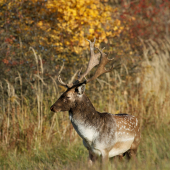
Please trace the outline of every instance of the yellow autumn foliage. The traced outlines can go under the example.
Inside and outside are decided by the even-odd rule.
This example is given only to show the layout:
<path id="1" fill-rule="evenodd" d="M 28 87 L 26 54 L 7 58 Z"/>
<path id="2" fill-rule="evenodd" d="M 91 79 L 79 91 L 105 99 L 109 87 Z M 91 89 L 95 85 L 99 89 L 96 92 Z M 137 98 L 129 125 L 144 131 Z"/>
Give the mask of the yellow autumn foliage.
<path id="1" fill-rule="evenodd" d="M 20 17 L 23 13 L 27 15 L 22 17 L 22 19 L 18 20 L 16 24 L 20 25 L 20 30 L 25 31 L 28 36 L 31 36 L 30 31 L 32 28 L 30 25 L 36 26 L 36 29 L 41 31 L 42 34 L 38 35 L 33 41 L 37 42 L 42 46 L 52 46 L 57 52 L 59 57 L 64 52 L 71 53 L 75 52 L 80 53 L 87 47 L 88 43 L 85 39 L 93 39 L 95 36 L 98 40 L 98 44 L 101 42 L 107 42 L 107 38 L 109 35 L 109 38 L 117 36 L 121 33 L 124 28 L 120 20 L 116 19 L 116 10 L 107 4 L 100 3 L 100 0 L 50 0 L 44 1 L 36 0 L 24 1 L 24 3 L 20 1 L 13 1 L 8 3 L 8 9 L 13 7 L 21 9 L 19 15 Z M 5 0 L 1 0 L 0 3 L 5 3 Z"/>
<path id="2" fill-rule="evenodd" d="M 47 29 L 51 39 L 51 43 L 55 46 L 56 44 L 56 49 L 59 53 L 63 51 L 63 46 L 67 45 L 67 51 L 79 53 L 84 49 L 85 45 L 87 48 L 88 42 L 84 38 L 92 39 L 95 37 L 101 42 L 109 36 L 113 37 L 119 34 L 123 30 L 120 20 L 114 20 L 112 17 L 114 14 L 115 9 L 114 9 L 108 5 L 104 5 L 98 0 L 80 0 L 82 1 L 76 0 L 48 0 L 45 6 L 47 10 L 41 9 L 45 14 L 51 16 L 52 14 L 54 19 L 55 17 L 55 21 L 52 20 L 50 25 L 53 25 L 53 29 L 50 28 L 51 26 Z M 62 40 L 64 45 L 58 46 L 58 42 Z M 44 26 L 38 25 L 40 29 Z M 40 42 L 42 45 L 47 42 Z"/>

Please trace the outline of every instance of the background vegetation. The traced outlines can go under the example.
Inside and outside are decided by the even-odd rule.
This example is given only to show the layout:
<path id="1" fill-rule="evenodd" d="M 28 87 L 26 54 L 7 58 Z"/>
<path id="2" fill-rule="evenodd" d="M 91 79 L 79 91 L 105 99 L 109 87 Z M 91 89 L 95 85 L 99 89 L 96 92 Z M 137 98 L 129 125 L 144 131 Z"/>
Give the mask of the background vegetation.
<path id="1" fill-rule="evenodd" d="M 170 85 L 170 25 L 170 1 L 164 0 L 86 0 L 0 0 L 0 97 L 0 165 L 1 169 L 87 169 L 86 161 L 88 153 L 82 144 L 80 139 L 70 123 L 67 113 L 51 113 L 49 108 L 57 99 L 64 90 L 57 82 L 57 77 L 64 61 L 65 66 L 62 71 L 61 75 L 65 81 L 69 81 L 70 76 L 75 72 L 82 67 L 84 71 L 90 56 L 88 43 L 85 38 L 92 40 L 96 36 L 96 47 L 106 47 L 104 52 L 109 53 L 110 58 L 115 58 L 114 63 L 118 68 L 100 77 L 95 81 L 86 86 L 86 93 L 89 97 L 96 108 L 101 111 L 107 111 L 113 114 L 123 112 L 138 116 L 141 124 L 142 136 L 142 140 L 139 149 L 137 159 L 129 162 L 125 159 L 121 163 L 117 158 L 110 160 L 109 169 L 170 169 L 170 150 L 169 146 L 170 140 L 170 95 L 169 91 Z M 98 165 L 93 168 L 98 170 Z"/>

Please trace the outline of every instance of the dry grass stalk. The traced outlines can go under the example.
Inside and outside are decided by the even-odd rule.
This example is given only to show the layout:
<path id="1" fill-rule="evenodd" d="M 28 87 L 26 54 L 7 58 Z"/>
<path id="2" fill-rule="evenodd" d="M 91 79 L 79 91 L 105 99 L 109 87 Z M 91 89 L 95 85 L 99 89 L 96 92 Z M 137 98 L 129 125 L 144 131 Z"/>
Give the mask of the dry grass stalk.
<path id="1" fill-rule="evenodd" d="M 155 43 L 151 41 L 145 42 L 144 51 L 144 60 L 141 68 L 145 70 L 137 77 L 131 77 L 128 66 L 124 64 L 119 71 L 107 75 L 107 79 L 103 78 L 98 79 L 99 85 L 96 83 L 92 83 L 92 88 L 96 88 L 100 92 L 94 94 L 89 90 L 87 90 L 88 95 L 92 95 L 92 99 L 96 106 L 104 110 L 107 110 L 112 113 L 126 112 L 131 114 L 132 113 L 140 117 L 141 125 L 146 126 L 154 124 L 158 124 L 156 120 L 163 122 L 162 117 L 167 118 L 168 116 L 170 102 L 170 96 L 168 91 L 170 82 L 168 62 L 169 57 L 170 41 L 166 40 Z M 12 148 L 17 148 L 17 150 L 21 150 L 24 148 L 32 149 L 31 148 L 41 147 L 42 143 L 46 141 L 50 142 L 54 138 L 59 138 L 58 142 L 65 141 L 68 137 L 71 141 L 77 136 L 72 133 L 69 121 L 66 121 L 66 116 L 62 114 L 55 114 L 51 120 L 49 107 L 59 93 L 60 87 L 56 82 L 55 78 L 51 77 L 52 81 L 48 82 L 44 81 L 44 70 L 41 56 L 38 56 L 33 48 L 31 48 L 35 56 L 37 74 L 34 74 L 35 82 L 28 82 L 32 87 L 31 91 L 32 95 L 30 100 L 29 93 L 23 93 L 23 82 L 20 72 L 15 80 L 19 79 L 19 83 L 20 97 L 15 94 L 17 83 L 17 80 L 14 86 L 6 79 L 4 86 L 2 81 L 0 84 L 1 90 L 0 92 L 3 97 L 0 111 L 2 115 L 1 128 L 2 132 L 0 135 L 0 140 L 3 147 L 11 145 Z M 64 66 L 63 64 L 59 72 L 61 72 Z M 122 74 L 126 78 L 122 79 Z"/>

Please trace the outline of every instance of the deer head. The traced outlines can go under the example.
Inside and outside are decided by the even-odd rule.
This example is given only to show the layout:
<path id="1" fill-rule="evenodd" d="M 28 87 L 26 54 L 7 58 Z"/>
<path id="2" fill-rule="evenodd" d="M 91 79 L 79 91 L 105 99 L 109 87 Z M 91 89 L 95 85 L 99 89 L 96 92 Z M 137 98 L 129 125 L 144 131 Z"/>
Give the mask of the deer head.
<path id="1" fill-rule="evenodd" d="M 87 40 L 90 44 L 90 50 L 91 54 L 90 59 L 86 70 L 81 76 L 79 72 L 79 75 L 77 80 L 73 82 L 73 77 L 71 82 L 67 84 L 63 82 L 59 74 L 58 79 L 58 80 L 61 85 L 67 88 L 66 92 L 64 92 L 56 102 L 52 105 L 50 109 L 54 112 L 63 111 L 68 111 L 73 107 L 75 106 L 77 100 L 82 100 L 84 94 L 85 88 L 85 84 L 96 79 L 96 78 L 105 73 L 109 72 L 113 69 L 113 65 L 109 70 L 106 70 L 105 65 L 114 59 L 108 59 L 103 51 L 103 48 L 101 51 L 99 48 L 95 48 L 98 49 L 99 53 L 95 54 L 94 52 L 95 46 L 94 48 L 95 40 L 94 38 L 94 42 L 89 41 L 91 40 Z M 94 75 L 90 78 L 83 81 L 83 80 L 85 77 L 97 64 L 98 66 Z M 72 76 L 75 77 L 75 76 L 76 75 Z M 101 54 L 101 59 L 100 57 Z"/>
<path id="2" fill-rule="evenodd" d="M 60 97 L 51 107 L 51 111 L 55 112 L 64 111 L 68 111 L 72 108 L 75 107 L 76 103 L 77 100 L 81 100 L 83 93 L 84 95 L 85 88 L 85 84 L 79 84 L 79 86 L 76 86 L 76 85 L 72 87 L 67 89 Z"/>

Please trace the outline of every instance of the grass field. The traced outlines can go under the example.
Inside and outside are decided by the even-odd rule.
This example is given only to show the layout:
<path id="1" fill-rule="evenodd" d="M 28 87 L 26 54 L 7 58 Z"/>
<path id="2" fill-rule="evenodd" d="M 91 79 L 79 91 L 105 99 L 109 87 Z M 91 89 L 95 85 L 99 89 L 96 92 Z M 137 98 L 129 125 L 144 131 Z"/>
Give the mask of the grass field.
<path id="1" fill-rule="evenodd" d="M 48 169 L 52 170 L 55 169 L 59 170 L 90 169 L 87 167 L 88 153 L 84 146 L 83 146 L 81 138 L 77 135 L 69 120 L 68 113 L 58 113 L 52 114 L 49 109 L 51 105 L 57 98 L 55 93 L 51 94 L 49 89 L 49 93 L 40 98 L 38 96 L 43 96 L 42 91 L 38 92 L 31 98 L 24 101 L 22 105 L 13 104 L 15 103 L 9 97 L 3 101 L 9 108 L 3 114 L 3 119 L 1 120 L 0 133 L 0 169 L 13 169 L 22 170 L 26 169 L 43 170 Z M 115 169 L 120 170 L 124 169 L 129 170 L 134 170 L 138 169 L 145 170 L 149 169 L 164 170 L 170 170 L 170 149 L 169 145 L 170 141 L 170 119 L 169 114 L 170 104 L 168 95 L 161 104 L 156 96 L 150 99 L 136 95 L 128 99 L 128 103 L 122 100 L 124 96 L 120 92 L 114 93 L 114 100 L 108 100 L 112 102 L 110 104 L 107 99 L 103 103 L 99 99 L 97 103 L 95 98 L 91 97 L 87 90 L 87 92 L 95 106 L 99 110 L 103 111 L 105 110 L 114 113 L 114 109 L 121 108 L 119 112 L 126 112 L 138 116 L 141 124 L 141 130 L 142 136 L 140 146 L 139 146 L 137 158 L 128 162 L 125 157 L 121 162 L 117 157 L 112 159 L 109 164 L 108 169 Z M 99 164 L 97 164 L 91 168 L 94 169 L 99 169 Z M 107 95 L 107 90 L 100 94 L 106 97 Z"/>
<path id="2" fill-rule="evenodd" d="M 58 141 L 54 136 L 55 139 L 50 142 L 44 142 L 41 147 L 35 147 L 30 150 L 22 150 L 22 152 L 18 152 L 17 149 L 7 150 L 1 150 L 0 155 L 0 165 L 1 169 L 33 169 L 37 170 L 40 169 L 63 169 L 67 170 L 74 169 L 88 169 L 86 162 L 87 161 L 88 153 L 84 147 L 79 137 L 75 137 L 78 139 L 71 141 L 65 137 L 62 141 L 58 139 Z M 152 124 L 142 128 L 142 138 L 137 157 L 136 159 L 128 162 L 125 157 L 123 161 L 121 161 L 117 158 L 112 159 L 109 164 L 109 169 L 122 169 L 133 170 L 137 169 L 146 170 L 154 169 L 159 170 L 170 170 L 170 149 L 169 145 L 170 141 L 170 124 L 160 124 L 156 126 Z M 99 169 L 98 164 L 91 169 Z"/>

